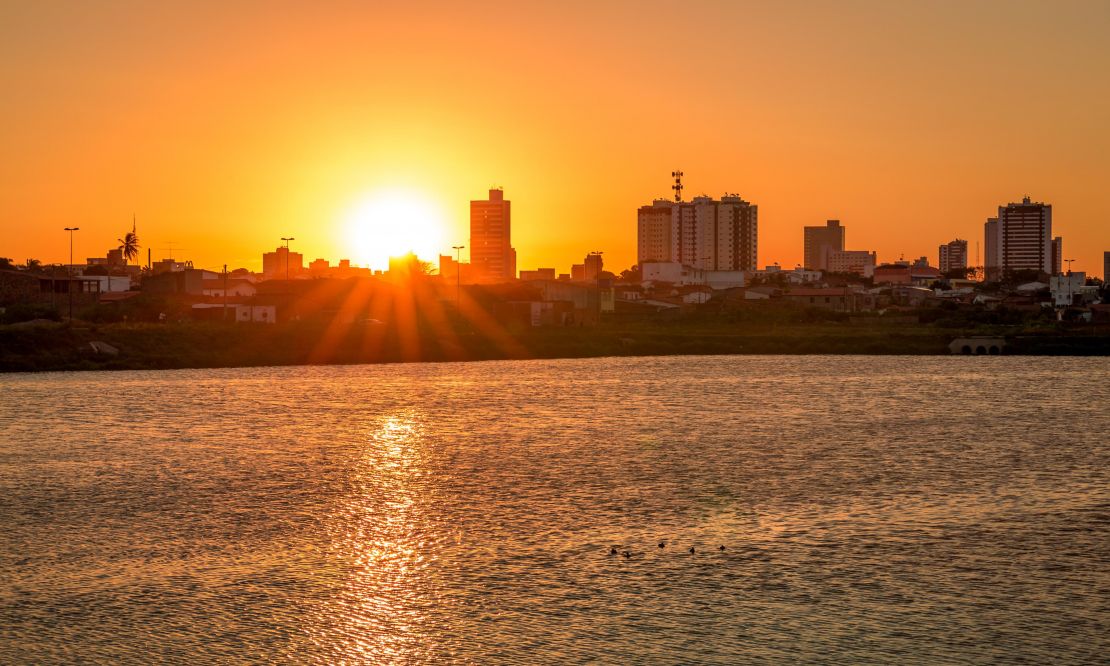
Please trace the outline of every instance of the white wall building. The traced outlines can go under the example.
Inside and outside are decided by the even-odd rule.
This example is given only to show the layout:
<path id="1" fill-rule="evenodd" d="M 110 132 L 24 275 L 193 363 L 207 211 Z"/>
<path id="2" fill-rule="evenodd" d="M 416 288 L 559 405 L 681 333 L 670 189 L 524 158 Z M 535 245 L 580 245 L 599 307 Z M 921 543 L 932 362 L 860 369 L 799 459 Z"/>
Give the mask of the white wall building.
<path id="1" fill-rule="evenodd" d="M 713 271 L 756 270 L 758 253 L 758 207 L 734 194 L 727 194 L 718 201 L 706 196 L 697 197 L 691 202 L 674 202 L 660 199 L 638 209 L 637 236 L 638 263 L 642 266 L 646 262 L 676 262 L 688 267 Z"/>
<path id="2" fill-rule="evenodd" d="M 875 252 L 856 250 L 831 250 L 826 253 L 827 266 L 828 272 L 854 273 L 873 278 L 877 256 Z"/>
<path id="3" fill-rule="evenodd" d="M 723 289 L 745 286 L 745 271 L 725 271 L 703 270 L 683 265 L 678 262 L 646 262 L 641 265 L 641 279 L 643 283 L 665 282 L 678 286 L 699 285 L 708 286 L 713 289 Z"/>
<path id="4" fill-rule="evenodd" d="M 267 323 L 271 324 L 276 323 L 276 306 L 272 305 L 235 305 L 236 322 L 244 322 Z"/>
<path id="5" fill-rule="evenodd" d="M 1069 274 L 1054 275 L 1050 277 L 1049 287 L 1055 307 L 1066 307 L 1072 305 L 1075 301 L 1075 297 L 1082 295 L 1085 291 L 1086 273 L 1077 271 Z"/>
<path id="6" fill-rule="evenodd" d="M 100 284 L 99 289 L 100 293 L 117 292 L 125 292 L 129 290 L 131 285 L 131 280 L 130 276 L 110 276 L 82 275 L 82 279 L 86 281 L 96 280 Z"/>

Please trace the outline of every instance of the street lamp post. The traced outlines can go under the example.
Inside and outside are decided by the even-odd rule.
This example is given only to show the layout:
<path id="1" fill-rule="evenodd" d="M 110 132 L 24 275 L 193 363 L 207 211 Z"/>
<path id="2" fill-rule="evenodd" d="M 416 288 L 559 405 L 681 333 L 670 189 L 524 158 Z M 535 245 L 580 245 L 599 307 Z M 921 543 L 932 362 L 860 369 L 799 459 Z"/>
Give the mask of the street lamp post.
<path id="1" fill-rule="evenodd" d="M 465 249 L 465 246 L 460 245 L 451 247 L 456 251 L 456 308 L 459 309 L 461 302 L 461 249 Z"/>
<path id="2" fill-rule="evenodd" d="M 1071 264 L 1076 260 L 1072 259 L 1067 259 L 1063 260 L 1068 264 L 1067 276 L 1068 286 L 1068 308 L 1073 304 L 1074 300 L 1072 284 L 1072 277 Z"/>
<path id="3" fill-rule="evenodd" d="M 68 232 L 70 237 L 69 266 L 67 270 L 67 289 L 69 301 L 69 319 L 72 320 L 73 312 L 72 279 L 73 255 L 73 240 L 74 232 L 79 231 L 78 227 L 68 227 L 63 229 Z"/>
<path id="4" fill-rule="evenodd" d="M 289 258 L 289 242 L 296 239 L 292 237 L 282 237 L 281 240 L 285 242 L 286 256 L 286 276 L 287 282 L 290 278 L 289 267 L 290 256 Z"/>

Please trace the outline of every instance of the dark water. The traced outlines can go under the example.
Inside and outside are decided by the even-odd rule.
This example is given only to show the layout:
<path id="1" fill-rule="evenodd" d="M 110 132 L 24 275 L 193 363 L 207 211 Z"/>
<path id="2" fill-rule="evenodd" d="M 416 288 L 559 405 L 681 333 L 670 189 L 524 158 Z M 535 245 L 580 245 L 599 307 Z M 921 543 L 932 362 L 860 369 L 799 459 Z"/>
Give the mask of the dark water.
<path id="1" fill-rule="evenodd" d="M 1110 647 L 1110 363 L 1102 359 L 830 357 L 688 357 L 451 364 L 0 376 L 0 663 L 199 663 L 278 662 L 343 663 L 1106 663 Z M 609 556 L 613 544 L 633 556 Z"/>

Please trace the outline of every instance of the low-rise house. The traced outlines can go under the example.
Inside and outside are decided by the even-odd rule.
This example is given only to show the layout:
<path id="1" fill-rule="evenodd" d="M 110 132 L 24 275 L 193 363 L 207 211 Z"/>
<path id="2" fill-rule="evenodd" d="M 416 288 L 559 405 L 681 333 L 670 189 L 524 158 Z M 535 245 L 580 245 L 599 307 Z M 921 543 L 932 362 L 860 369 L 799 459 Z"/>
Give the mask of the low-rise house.
<path id="1" fill-rule="evenodd" d="M 167 271 L 146 276 L 142 282 L 142 290 L 146 292 L 166 294 L 186 294 L 199 296 L 203 295 L 204 290 L 203 283 L 203 271 L 189 268 L 181 270 Z"/>
<path id="2" fill-rule="evenodd" d="M 869 295 L 864 292 L 858 292 L 846 287 L 833 287 L 831 288 L 794 288 L 782 293 L 782 297 L 786 302 L 807 307 L 813 307 L 845 312 L 855 312 L 863 309 L 869 302 Z"/>
<path id="3" fill-rule="evenodd" d="M 248 280 L 236 278 L 227 280 L 221 279 L 207 279 L 202 282 L 203 295 L 218 298 L 246 298 L 254 296 L 257 292 L 255 285 Z"/>
<path id="4" fill-rule="evenodd" d="M 68 306 L 71 299 L 75 306 L 93 305 L 98 301 L 100 294 L 100 284 L 97 280 L 89 278 L 24 271 L 0 270 L 0 306 L 4 307 L 16 305 L 50 305 L 56 307 Z"/>
<path id="5" fill-rule="evenodd" d="M 273 324 L 277 322 L 277 307 L 273 304 L 240 304 L 235 306 L 235 321 L 241 323 L 260 323 Z"/>

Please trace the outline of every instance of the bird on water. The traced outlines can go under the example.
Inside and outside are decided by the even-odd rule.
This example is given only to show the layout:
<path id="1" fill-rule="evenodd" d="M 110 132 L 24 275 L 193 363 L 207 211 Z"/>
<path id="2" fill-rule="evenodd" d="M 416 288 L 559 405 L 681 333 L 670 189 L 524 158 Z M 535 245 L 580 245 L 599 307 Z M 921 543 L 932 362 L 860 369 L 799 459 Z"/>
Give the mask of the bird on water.
<path id="1" fill-rule="evenodd" d="M 690 554 L 694 554 L 696 552 L 695 547 L 690 547 L 689 552 Z"/>
<path id="2" fill-rule="evenodd" d="M 720 551 L 725 551 L 726 549 L 727 548 L 723 545 L 720 545 L 719 548 Z"/>
<path id="3" fill-rule="evenodd" d="M 618 550 L 615 546 L 610 549 L 609 554 L 612 555 L 616 555 L 618 554 Z"/>
<path id="4" fill-rule="evenodd" d="M 628 551 L 627 550 L 623 552 L 623 556 L 626 558 L 631 558 L 631 556 L 632 554 Z"/>
<path id="5" fill-rule="evenodd" d="M 660 549 L 664 548 L 666 544 L 665 543 L 664 541 L 660 541 L 658 545 L 658 546 Z"/>

